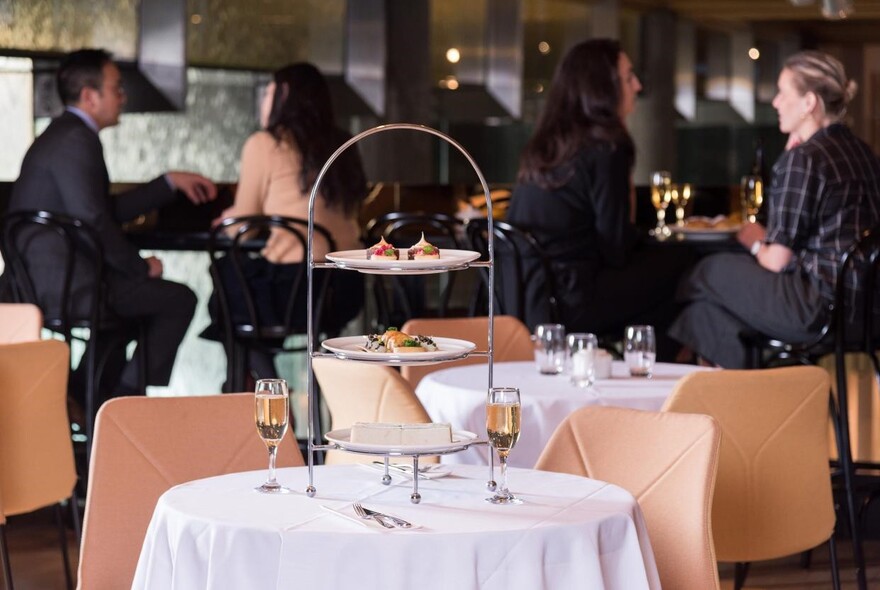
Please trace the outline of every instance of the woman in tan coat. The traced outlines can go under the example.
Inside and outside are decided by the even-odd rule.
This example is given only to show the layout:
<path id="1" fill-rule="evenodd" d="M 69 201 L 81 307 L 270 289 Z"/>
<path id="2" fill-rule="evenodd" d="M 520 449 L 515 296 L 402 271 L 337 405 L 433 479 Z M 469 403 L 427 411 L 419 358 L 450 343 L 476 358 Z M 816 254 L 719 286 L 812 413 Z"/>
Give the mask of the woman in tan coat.
<path id="1" fill-rule="evenodd" d="M 233 205 L 223 213 L 223 218 L 253 215 L 277 215 L 307 219 L 310 193 L 320 169 L 332 153 L 351 136 L 335 125 L 329 89 L 324 76 L 310 63 L 296 63 L 276 71 L 265 92 L 260 115 L 262 130 L 255 133 L 246 141 L 242 151 L 239 182 Z M 328 230 L 340 251 L 360 248 L 357 216 L 366 193 L 366 180 L 356 146 L 352 146 L 332 165 L 322 180 L 315 204 L 315 222 Z M 296 238 L 283 230 L 276 230 L 271 234 L 263 251 L 263 258 L 250 261 L 245 273 L 250 283 L 260 285 L 256 300 L 261 321 L 266 324 L 281 324 L 289 291 L 303 261 L 302 247 Z M 333 331 L 341 328 L 359 312 L 363 303 L 363 283 L 359 273 L 333 272 L 324 304 L 325 310 L 322 329 Z M 260 378 L 275 376 L 271 357 L 251 354 L 251 370 Z M 236 296 L 235 281 L 230 272 L 226 285 L 231 288 L 230 305 L 233 315 L 245 317 L 244 303 L 240 293 Z M 304 283 L 297 296 L 295 331 L 305 331 L 305 287 Z M 328 252 L 328 245 L 316 233 L 314 244 L 314 260 L 321 261 Z M 218 324 L 217 305 L 210 305 L 214 324 Z M 321 271 L 316 271 L 317 283 Z"/>

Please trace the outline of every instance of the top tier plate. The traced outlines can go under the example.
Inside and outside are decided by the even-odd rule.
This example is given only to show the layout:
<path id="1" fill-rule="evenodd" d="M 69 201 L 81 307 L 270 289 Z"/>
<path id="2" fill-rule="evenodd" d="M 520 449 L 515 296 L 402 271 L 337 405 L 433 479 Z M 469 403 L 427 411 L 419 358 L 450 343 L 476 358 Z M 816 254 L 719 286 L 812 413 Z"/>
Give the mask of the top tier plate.
<path id="1" fill-rule="evenodd" d="M 333 262 L 338 268 L 355 270 L 368 274 L 431 274 L 469 268 L 469 263 L 481 257 L 478 252 L 468 250 L 442 249 L 438 259 L 402 260 L 366 259 L 366 248 L 362 249 L 332 252 L 326 255 L 326 259 Z"/>

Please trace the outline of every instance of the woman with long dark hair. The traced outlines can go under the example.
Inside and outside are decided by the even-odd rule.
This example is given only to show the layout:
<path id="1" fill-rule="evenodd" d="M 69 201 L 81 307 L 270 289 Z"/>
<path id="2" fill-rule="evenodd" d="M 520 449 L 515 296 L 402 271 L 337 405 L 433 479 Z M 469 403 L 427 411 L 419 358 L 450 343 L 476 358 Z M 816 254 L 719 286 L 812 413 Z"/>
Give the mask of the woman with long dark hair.
<path id="1" fill-rule="evenodd" d="M 261 130 L 249 137 L 242 150 L 239 181 L 233 205 L 223 213 L 222 218 L 256 215 L 277 215 L 307 219 L 310 193 L 320 170 L 332 153 L 351 136 L 336 126 L 328 84 L 318 69 L 309 63 L 295 63 L 276 71 L 264 94 L 260 115 Z M 314 207 L 314 222 L 328 230 L 338 250 L 348 250 L 360 247 L 357 216 L 367 191 L 365 176 L 357 149 L 353 145 L 338 158 L 323 177 Z M 244 272 L 252 285 L 261 285 L 256 301 L 261 321 L 266 324 L 281 324 L 290 289 L 304 258 L 301 243 L 285 230 L 273 229 L 260 258 L 250 261 Z M 363 283 L 359 274 L 335 272 L 331 276 L 329 296 L 323 303 L 326 310 L 324 317 L 333 323 L 322 328 L 339 329 L 360 312 L 363 302 Z M 262 378 L 274 376 L 273 360 L 266 355 L 250 355 L 251 370 Z M 298 294 L 296 330 L 305 330 L 305 283 Z M 233 315 L 245 314 L 243 299 L 234 295 L 235 279 L 230 274 L 225 283 L 234 291 L 230 303 Z M 314 259 L 321 262 L 328 252 L 327 245 L 316 232 L 314 242 Z M 216 306 L 212 306 L 212 315 L 216 315 Z"/>
<path id="2" fill-rule="evenodd" d="M 624 121 L 633 111 L 641 85 L 628 58 L 616 40 L 594 39 L 573 46 L 558 66 L 534 134 L 524 150 L 507 221 L 530 232 L 538 241 L 552 264 L 562 322 L 569 331 L 588 331 L 603 335 L 621 336 L 627 324 L 643 323 L 657 326 L 658 354 L 668 360 L 675 354 L 674 344 L 662 337 L 666 326 L 675 315 L 674 292 L 679 276 L 689 264 L 690 255 L 672 256 L 659 250 L 640 250 L 638 233 L 634 225 L 634 194 L 631 178 L 635 157 L 635 146 Z M 530 326 L 550 320 L 544 287 L 532 280 L 526 289 L 526 320 Z"/>

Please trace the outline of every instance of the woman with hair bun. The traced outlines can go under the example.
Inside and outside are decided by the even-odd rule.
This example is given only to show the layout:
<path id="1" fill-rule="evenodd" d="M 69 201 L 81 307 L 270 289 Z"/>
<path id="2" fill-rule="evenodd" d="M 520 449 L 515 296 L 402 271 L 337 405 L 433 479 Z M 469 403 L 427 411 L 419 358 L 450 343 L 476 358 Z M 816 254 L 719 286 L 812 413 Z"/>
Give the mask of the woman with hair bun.
<path id="1" fill-rule="evenodd" d="M 773 178 L 769 193 L 767 228 L 757 224 L 744 224 L 737 238 L 752 255 L 720 254 L 704 259 L 682 285 L 680 293 L 690 304 L 672 325 L 669 334 L 707 361 L 729 369 L 747 367 L 746 348 L 739 335 L 748 328 L 788 342 L 804 341 L 816 336 L 828 319 L 829 304 L 833 301 L 840 257 L 863 233 L 880 223 L 880 162 L 867 144 L 856 137 L 842 121 L 856 88 L 837 59 L 818 51 L 803 51 L 788 58 L 778 78 L 778 92 L 772 103 L 779 116 L 779 130 L 790 135 L 787 149 L 773 166 Z M 846 287 L 852 294 L 861 287 L 854 281 Z"/>

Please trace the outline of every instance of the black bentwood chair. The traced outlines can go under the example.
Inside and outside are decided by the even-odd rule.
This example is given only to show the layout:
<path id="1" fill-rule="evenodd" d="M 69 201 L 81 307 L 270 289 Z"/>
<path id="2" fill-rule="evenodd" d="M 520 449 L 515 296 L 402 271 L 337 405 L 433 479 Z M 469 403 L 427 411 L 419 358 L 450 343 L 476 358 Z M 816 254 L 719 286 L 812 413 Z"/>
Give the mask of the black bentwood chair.
<path id="1" fill-rule="evenodd" d="M 415 317 L 447 317 L 450 312 L 450 302 L 455 285 L 456 273 L 433 274 L 404 277 L 385 277 L 377 275 L 371 276 L 376 315 L 377 329 L 398 326 Z M 407 249 L 418 241 L 423 232 L 426 239 L 441 250 L 441 257 L 444 248 L 462 249 L 463 222 L 445 214 L 433 213 L 392 212 L 372 219 L 366 226 L 364 239 L 369 247 L 383 238 L 401 250 L 401 256 L 405 257 Z M 435 290 L 435 282 L 437 282 L 436 290 L 439 294 L 436 312 L 426 309 L 427 292 Z"/>
<path id="2" fill-rule="evenodd" d="M 511 224 L 501 221 L 493 221 L 495 268 L 495 296 L 488 296 L 488 269 L 481 269 L 482 283 L 475 294 L 471 307 L 471 316 L 485 315 L 490 301 L 494 301 L 496 313 L 514 316 L 531 328 L 536 324 L 549 322 L 556 323 L 560 320 L 554 276 L 550 263 L 539 243 L 530 233 Z M 488 219 L 476 218 L 467 221 L 466 232 L 471 248 L 482 255 L 481 260 L 488 260 Z M 544 309 L 539 310 L 526 310 L 526 292 L 529 285 L 539 285 L 543 292 Z"/>
<path id="3" fill-rule="evenodd" d="M 290 234 L 302 247 L 303 253 L 307 252 L 308 220 L 278 216 L 245 216 L 225 219 L 211 231 L 208 244 L 211 261 L 211 272 L 217 296 L 227 358 L 226 392 L 244 391 L 250 351 L 256 351 L 272 355 L 307 351 L 307 345 L 285 346 L 287 336 L 306 333 L 306 312 L 307 264 L 273 265 L 264 259 L 260 253 L 266 237 L 273 228 Z M 315 269 L 313 305 L 315 347 L 319 344 L 321 331 L 334 336 L 342 326 L 330 326 L 325 317 L 323 305 L 328 293 L 330 273 L 322 269 Z M 284 278 L 290 288 L 284 292 L 272 288 L 271 277 L 275 271 L 291 273 Z M 315 240 L 325 240 L 330 251 L 336 251 L 335 243 L 326 229 L 315 224 Z M 236 231 L 231 238 L 227 235 L 233 225 Z M 275 267 L 286 266 L 287 271 Z"/>
<path id="4" fill-rule="evenodd" d="M 37 304 L 43 314 L 44 327 L 60 335 L 69 345 L 74 339 L 87 343 L 85 354 L 79 364 L 85 363 L 85 383 L 84 432 L 86 439 L 86 457 L 90 455 L 94 422 L 101 393 L 101 380 L 108 360 L 113 351 L 137 339 L 138 389 L 142 394 L 146 387 L 146 350 L 142 324 L 136 321 L 124 320 L 116 316 L 108 309 L 104 300 L 104 260 L 100 239 L 92 228 L 79 219 L 46 211 L 19 211 L 7 215 L 2 221 L 2 253 L 10 275 L 13 298 L 17 302 Z M 62 268 L 41 266 L 41 272 L 34 272 L 45 260 L 48 253 L 55 257 L 61 254 Z"/>
<path id="5" fill-rule="evenodd" d="M 861 353 L 870 359 L 878 384 L 880 384 L 880 360 L 876 354 L 880 343 L 880 308 L 880 301 L 877 291 L 880 286 L 877 275 L 880 268 L 880 225 L 866 232 L 841 256 L 834 300 L 829 308 L 827 322 L 813 339 L 805 342 L 786 342 L 755 332 L 748 332 L 741 336 L 749 350 L 750 365 L 754 368 L 785 363 L 814 364 L 824 355 L 833 354 L 836 377 L 836 400 L 831 400 L 841 474 L 844 481 L 859 587 L 866 588 L 865 567 L 858 516 L 865 512 L 869 502 L 877 497 L 876 477 L 857 478 L 860 470 L 880 468 L 877 463 L 857 463 L 853 461 L 848 416 L 848 393 L 846 362 L 846 353 Z M 859 479 L 866 483 L 873 481 L 874 491 L 868 501 L 858 503 L 855 489 Z"/>

